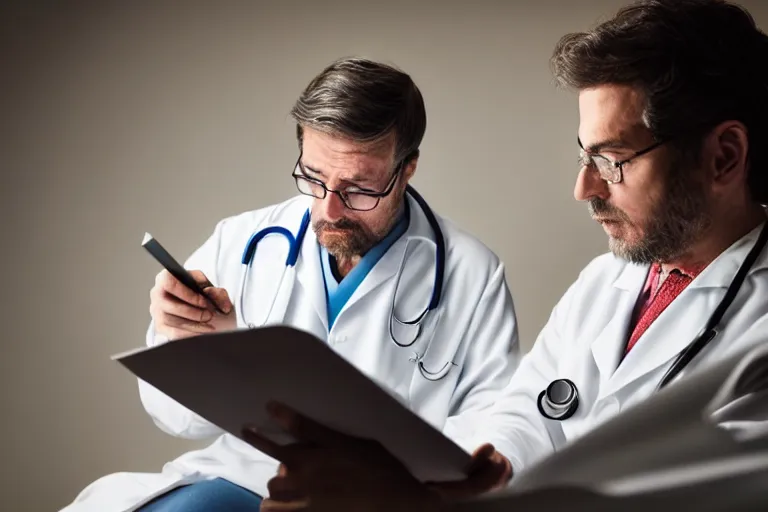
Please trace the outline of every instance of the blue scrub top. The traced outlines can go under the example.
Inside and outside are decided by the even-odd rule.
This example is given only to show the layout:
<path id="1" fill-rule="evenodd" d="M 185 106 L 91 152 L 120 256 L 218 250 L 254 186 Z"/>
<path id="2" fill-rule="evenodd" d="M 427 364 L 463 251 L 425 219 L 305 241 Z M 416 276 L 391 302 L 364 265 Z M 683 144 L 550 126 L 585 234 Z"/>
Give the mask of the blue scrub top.
<path id="1" fill-rule="evenodd" d="M 408 204 L 406 200 L 405 212 L 384 239 L 368 251 L 354 268 L 339 282 L 334 275 L 333 268 L 336 262 L 331 262 L 331 257 L 326 249 L 320 245 L 320 257 L 325 285 L 329 332 L 332 327 L 338 314 L 370 271 L 391 246 L 401 237 L 408 227 L 410 218 Z"/>

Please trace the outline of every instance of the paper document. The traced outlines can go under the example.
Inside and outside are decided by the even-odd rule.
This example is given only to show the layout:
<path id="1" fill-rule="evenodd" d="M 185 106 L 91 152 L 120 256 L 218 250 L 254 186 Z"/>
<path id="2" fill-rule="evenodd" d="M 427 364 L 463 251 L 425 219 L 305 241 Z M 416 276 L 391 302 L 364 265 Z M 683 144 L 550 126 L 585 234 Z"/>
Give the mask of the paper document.
<path id="1" fill-rule="evenodd" d="M 204 335 L 112 356 L 137 376 L 212 423 L 240 439 L 243 424 L 250 423 L 268 430 L 273 428 L 265 409 L 268 400 L 276 400 L 329 427 L 354 436 L 377 440 L 404 464 L 421 481 L 443 481 L 465 479 L 470 455 L 436 429 L 407 408 L 312 334 L 285 325 Z"/>
<path id="2" fill-rule="evenodd" d="M 745 432 L 745 420 L 752 420 L 751 437 L 759 437 L 761 419 L 768 419 L 768 402 L 760 400 L 760 382 L 768 383 L 768 369 L 768 346 L 762 345 L 734 355 L 678 381 L 633 407 L 627 409 L 611 420 L 586 434 L 518 475 L 511 486 L 520 491 L 555 485 L 577 485 L 591 488 L 603 482 L 632 475 L 731 455 L 743 449 L 740 437 L 733 434 Z M 731 428 L 734 423 L 740 427 L 735 433 Z M 723 411 L 713 416 L 710 410 Z"/>
<path id="3" fill-rule="evenodd" d="M 693 508 L 698 512 L 754 512 L 766 510 L 768 499 L 768 450 L 756 453 L 750 453 L 709 461 L 703 463 L 640 474 L 632 477 L 607 482 L 594 488 L 567 486 L 558 486 L 513 494 L 495 495 L 491 493 L 447 507 L 446 512 L 509 512 L 530 511 L 565 512 L 647 512 L 651 510 L 669 511 Z"/>
<path id="4" fill-rule="evenodd" d="M 735 355 L 685 378 L 622 413 L 518 474 L 508 488 L 473 499 L 449 510 L 453 512 L 488 512 L 526 510 L 613 511 L 674 510 L 695 503 L 697 511 L 717 511 L 768 510 L 768 427 L 768 345 L 761 345 Z"/>

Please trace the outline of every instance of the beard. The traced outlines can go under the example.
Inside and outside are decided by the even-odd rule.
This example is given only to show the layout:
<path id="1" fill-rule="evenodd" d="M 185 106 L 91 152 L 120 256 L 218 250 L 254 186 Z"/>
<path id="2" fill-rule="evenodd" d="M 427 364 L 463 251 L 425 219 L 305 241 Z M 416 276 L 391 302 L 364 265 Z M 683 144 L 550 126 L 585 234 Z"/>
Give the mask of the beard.
<path id="1" fill-rule="evenodd" d="M 344 218 L 334 222 L 319 220 L 312 225 L 320 244 L 326 248 L 330 254 L 338 259 L 364 255 L 369 250 L 380 240 L 374 233 L 358 222 Z"/>
<path id="2" fill-rule="evenodd" d="M 638 241 L 634 242 L 609 236 L 609 247 L 612 253 L 632 263 L 647 264 L 672 261 L 685 253 L 702 235 L 710 227 L 712 219 L 708 204 L 708 197 L 701 182 L 695 177 L 695 169 L 678 166 L 670 171 L 663 194 L 654 204 L 650 215 L 643 228 L 643 237 Z M 591 215 L 627 223 L 631 222 L 626 213 L 600 198 L 594 198 L 587 204 Z"/>
<path id="3" fill-rule="evenodd" d="M 393 200 L 389 206 L 380 213 L 386 220 L 379 229 L 373 229 L 362 223 L 347 218 L 343 218 L 333 222 L 321 219 L 313 222 L 313 229 L 320 244 L 332 255 L 339 260 L 349 259 L 364 255 L 387 235 L 397 220 L 404 197 L 405 190 L 392 190 Z M 381 204 L 376 208 L 382 208 Z"/>

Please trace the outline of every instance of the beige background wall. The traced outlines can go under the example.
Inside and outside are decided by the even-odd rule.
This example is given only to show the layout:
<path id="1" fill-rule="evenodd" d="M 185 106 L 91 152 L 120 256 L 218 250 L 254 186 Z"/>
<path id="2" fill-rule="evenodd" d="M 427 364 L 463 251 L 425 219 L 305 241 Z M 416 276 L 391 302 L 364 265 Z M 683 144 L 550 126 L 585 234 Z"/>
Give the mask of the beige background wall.
<path id="1" fill-rule="evenodd" d="M 1 343 L 3 510 L 57 510 L 97 476 L 116 471 L 152 471 L 193 444 L 170 438 L 155 427 L 140 405 L 135 380 L 108 356 L 142 344 L 148 316 L 148 291 L 159 268 L 139 246 L 144 231 L 152 232 L 181 259 L 207 237 L 219 218 L 281 200 L 296 191 L 289 174 L 296 155 L 293 127 L 287 115 L 293 100 L 310 79 L 335 57 L 358 54 L 394 63 L 411 73 L 426 97 L 428 125 L 420 166 L 413 183 L 437 210 L 476 234 L 503 258 L 516 303 L 524 349 L 529 349 L 555 302 L 589 259 L 606 249 L 603 233 L 571 195 L 575 175 L 577 114 L 575 96 L 554 89 L 548 69 L 548 55 L 562 33 L 586 28 L 624 2 L 570 0 L 444 2 L 339 0 L 335 1 L 123 2 L 24 2 L 1 10 L 0 136 L 3 298 Z M 762 26 L 768 26 L 768 2 L 745 2 Z"/>

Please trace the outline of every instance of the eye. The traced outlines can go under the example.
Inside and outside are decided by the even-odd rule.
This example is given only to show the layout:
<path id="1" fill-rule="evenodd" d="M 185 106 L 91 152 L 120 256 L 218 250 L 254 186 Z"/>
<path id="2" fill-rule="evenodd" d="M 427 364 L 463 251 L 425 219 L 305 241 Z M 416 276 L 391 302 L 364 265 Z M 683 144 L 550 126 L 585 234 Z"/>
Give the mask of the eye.
<path id="1" fill-rule="evenodd" d="M 367 189 L 356 185 L 352 185 L 346 188 L 345 192 L 349 194 L 356 194 L 365 195 L 376 194 L 377 192 L 373 190 Z"/>
<path id="2" fill-rule="evenodd" d="M 323 186 L 323 182 L 316 178 L 314 178 L 305 174 L 302 174 L 302 178 L 316 185 Z"/>

